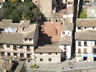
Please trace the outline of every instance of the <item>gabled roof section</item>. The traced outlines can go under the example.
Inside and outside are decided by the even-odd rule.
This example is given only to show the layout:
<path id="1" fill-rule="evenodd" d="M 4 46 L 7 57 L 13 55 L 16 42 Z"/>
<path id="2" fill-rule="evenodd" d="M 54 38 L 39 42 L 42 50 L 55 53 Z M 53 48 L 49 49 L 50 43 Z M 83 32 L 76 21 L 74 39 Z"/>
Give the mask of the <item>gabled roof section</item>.
<path id="1" fill-rule="evenodd" d="M 77 27 L 96 27 L 96 19 L 77 19 L 76 24 Z"/>
<path id="2" fill-rule="evenodd" d="M 88 31 L 76 32 L 75 35 L 76 38 L 74 39 L 79 40 L 96 40 L 96 31 L 88 30 Z"/>
<path id="3" fill-rule="evenodd" d="M 33 31 L 29 33 L 23 38 L 34 38 L 35 32 L 36 31 Z"/>
<path id="4" fill-rule="evenodd" d="M 21 20 L 20 24 L 18 25 L 21 27 L 29 27 L 30 21 L 31 20 Z"/>
<path id="5" fill-rule="evenodd" d="M 60 45 L 72 45 L 72 36 L 65 36 L 61 37 L 60 41 Z"/>
<path id="6" fill-rule="evenodd" d="M 23 44 L 23 34 L 17 33 L 11 33 L 7 32 L 9 33 L 3 32 L 0 34 L 0 43 L 4 43 L 15 44 Z"/>
<path id="7" fill-rule="evenodd" d="M 57 52 L 61 52 L 61 49 L 59 47 L 55 46 L 39 46 L 36 50 L 35 48 L 35 53 L 44 52 L 42 53 L 47 53 L 50 52 L 48 53 L 52 52 L 50 53 L 54 52 L 52 53 Z"/>

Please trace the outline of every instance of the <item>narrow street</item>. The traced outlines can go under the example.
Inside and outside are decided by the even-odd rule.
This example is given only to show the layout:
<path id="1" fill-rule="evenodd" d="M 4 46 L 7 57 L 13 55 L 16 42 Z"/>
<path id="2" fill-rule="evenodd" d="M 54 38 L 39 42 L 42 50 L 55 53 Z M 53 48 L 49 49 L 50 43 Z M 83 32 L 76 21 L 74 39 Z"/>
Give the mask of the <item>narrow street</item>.
<path id="1" fill-rule="evenodd" d="M 89 62 L 91 63 L 84 62 L 80 63 L 69 61 L 71 62 L 67 61 L 64 61 L 66 62 L 63 62 L 59 64 L 39 64 L 39 68 L 37 69 L 31 69 L 30 67 L 30 63 L 25 63 L 27 64 L 26 67 L 27 72 L 38 71 L 36 72 L 40 71 L 44 71 L 47 72 L 45 71 L 52 72 L 60 72 L 74 70 L 80 70 L 87 69 L 96 68 L 96 62 Z"/>

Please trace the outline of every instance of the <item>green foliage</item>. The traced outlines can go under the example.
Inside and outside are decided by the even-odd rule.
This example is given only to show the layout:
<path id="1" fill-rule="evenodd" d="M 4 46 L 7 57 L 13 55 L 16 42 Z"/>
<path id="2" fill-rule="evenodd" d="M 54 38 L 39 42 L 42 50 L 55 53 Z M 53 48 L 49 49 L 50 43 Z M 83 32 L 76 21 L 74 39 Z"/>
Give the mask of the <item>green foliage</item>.
<path id="1" fill-rule="evenodd" d="M 87 18 L 87 14 L 83 11 L 83 8 L 80 14 L 80 18 Z"/>
<path id="2" fill-rule="evenodd" d="M 94 0 L 95 1 L 96 3 L 96 0 Z"/>
<path id="3" fill-rule="evenodd" d="M 11 14 L 10 14 L 8 18 L 11 19 L 13 19 L 13 22 L 20 22 L 18 21 L 22 19 L 21 18 L 20 14 L 18 10 L 13 10 Z"/>
<path id="4" fill-rule="evenodd" d="M 18 0 L 7 0 L 12 3 L 18 2 Z"/>
<path id="5" fill-rule="evenodd" d="M 31 20 L 31 22 L 38 22 L 36 21 L 40 19 L 40 13 L 38 9 L 36 8 L 32 8 L 34 9 L 30 8 L 22 14 L 22 19 L 27 20 Z"/>
<path id="6" fill-rule="evenodd" d="M 13 19 L 14 22 L 18 22 L 22 19 L 29 20 L 31 20 L 31 22 L 37 22 L 37 18 L 38 20 L 40 18 L 40 14 L 41 14 L 39 10 L 31 0 L 28 0 L 28 3 L 27 0 L 24 1 L 26 2 L 21 3 L 23 2 L 20 2 L 13 0 L 14 1 L 16 2 L 5 2 L 3 5 L 3 9 L 4 7 L 5 13 L 4 18 L 11 19 Z M 11 0 L 10 0 L 10 1 L 11 1 Z"/>

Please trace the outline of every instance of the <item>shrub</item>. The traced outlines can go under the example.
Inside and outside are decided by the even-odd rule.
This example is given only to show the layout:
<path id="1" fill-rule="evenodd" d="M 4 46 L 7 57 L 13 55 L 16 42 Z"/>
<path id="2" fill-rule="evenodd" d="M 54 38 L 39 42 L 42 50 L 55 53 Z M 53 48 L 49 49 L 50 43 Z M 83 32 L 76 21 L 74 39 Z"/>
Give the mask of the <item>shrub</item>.
<path id="1" fill-rule="evenodd" d="M 32 64 L 30 67 L 33 68 L 39 68 L 39 66 L 37 65 Z"/>

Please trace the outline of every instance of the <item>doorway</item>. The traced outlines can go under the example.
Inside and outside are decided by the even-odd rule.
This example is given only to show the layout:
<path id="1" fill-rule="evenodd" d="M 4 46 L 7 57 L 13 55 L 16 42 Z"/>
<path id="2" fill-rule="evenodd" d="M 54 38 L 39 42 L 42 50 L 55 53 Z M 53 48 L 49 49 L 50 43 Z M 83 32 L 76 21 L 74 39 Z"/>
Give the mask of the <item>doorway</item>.
<path id="1" fill-rule="evenodd" d="M 83 57 L 83 61 L 87 61 L 87 57 Z"/>
<path id="2" fill-rule="evenodd" d="M 93 61 L 96 61 L 96 57 L 95 58 L 94 56 Z"/>

